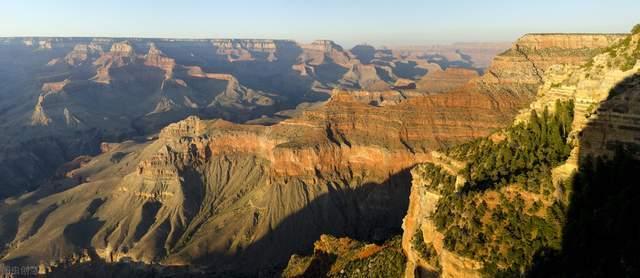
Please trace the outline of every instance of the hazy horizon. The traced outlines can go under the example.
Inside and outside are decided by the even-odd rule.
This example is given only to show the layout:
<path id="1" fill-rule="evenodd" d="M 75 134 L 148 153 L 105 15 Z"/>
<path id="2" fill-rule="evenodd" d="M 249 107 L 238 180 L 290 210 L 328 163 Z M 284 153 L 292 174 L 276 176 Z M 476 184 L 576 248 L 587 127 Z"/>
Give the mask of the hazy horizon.
<path id="1" fill-rule="evenodd" d="M 142 0 L 134 2 L 119 0 L 78 5 L 77 1 L 64 0 L 51 2 L 47 1 L 13 2 L 5 3 L 0 18 L 0 37 L 110 37 L 198 39 L 221 38 L 286 39 L 302 42 L 309 42 L 318 39 L 330 39 L 346 47 L 362 43 L 378 46 L 414 46 L 463 42 L 511 42 L 526 33 L 566 32 L 571 33 L 613 33 L 628 32 L 630 27 L 640 20 L 635 12 L 640 8 L 640 2 L 627 0 L 602 2 L 598 1 L 564 1 L 560 3 L 548 0 L 525 3 L 509 1 L 478 2 L 465 0 L 453 1 L 430 1 L 404 0 L 391 2 L 385 1 L 350 1 L 344 4 L 337 0 L 317 1 L 245 1 L 238 3 L 189 0 L 178 2 Z M 603 20 L 609 24 L 602 25 Z"/>

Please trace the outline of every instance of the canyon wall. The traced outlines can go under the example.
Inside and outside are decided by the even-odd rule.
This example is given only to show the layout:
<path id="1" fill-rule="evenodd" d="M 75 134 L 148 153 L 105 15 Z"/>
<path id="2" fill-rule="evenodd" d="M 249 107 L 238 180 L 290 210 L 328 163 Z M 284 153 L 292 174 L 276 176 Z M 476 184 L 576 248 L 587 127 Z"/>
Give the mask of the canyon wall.
<path id="1" fill-rule="evenodd" d="M 28 196 L 8 200 L 2 207 L 2 224 L 16 229 L 2 236 L 11 242 L 3 261 L 13 263 L 42 263 L 44 269 L 93 253 L 107 262 L 126 258 L 148 263 L 203 265 L 250 272 L 285 264 L 292 253 L 306 251 L 321 234 L 345 235 L 366 240 L 381 240 L 398 231 L 402 215 L 406 212 L 408 191 L 406 170 L 418 162 L 431 160 L 429 150 L 477 136 L 483 136 L 507 122 L 518 108 L 497 101 L 490 95 L 457 93 L 432 95 L 426 93 L 393 91 L 381 92 L 353 92 L 336 90 L 326 104 L 305 110 L 298 116 L 271 126 L 241 125 L 221 120 L 203 120 L 191 117 L 162 129 L 157 139 L 143 143 L 128 142 L 106 145 L 105 152 L 65 174 L 65 178 Z M 19 218 L 8 217 L 17 213 Z"/>
<path id="2" fill-rule="evenodd" d="M 193 264 L 218 271 L 226 270 L 253 273 L 259 270 L 282 267 L 291 254 L 307 252 L 322 233 L 365 240 L 382 240 L 399 231 L 401 217 L 407 213 L 409 189 L 409 170 L 417 163 L 437 160 L 432 151 L 487 135 L 511 122 L 512 118 L 532 97 L 531 91 L 543 83 L 534 76 L 541 67 L 537 61 L 581 64 L 586 57 L 553 48 L 553 55 L 542 53 L 531 63 L 532 57 L 518 52 L 518 46 L 497 58 L 488 73 L 453 91 L 434 93 L 417 90 L 384 90 L 398 74 L 424 74 L 417 62 L 395 61 L 390 51 L 377 52 L 366 64 L 347 59 L 350 54 L 328 42 L 318 42 L 307 48 L 307 54 L 281 52 L 276 41 L 202 41 L 186 43 L 187 53 L 180 52 L 161 41 L 142 47 L 133 40 L 127 42 L 100 42 L 108 52 L 94 51 L 92 63 L 83 62 L 76 73 L 85 79 L 62 85 L 37 86 L 36 95 L 44 98 L 34 110 L 32 102 L 24 119 L 52 126 L 77 124 L 95 132 L 118 131 L 112 139 L 121 143 L 104 145 L 104 152 L 87 162 L 79 163 L 37 191 L 5 200 L 0 210 L 1 234 L 4 262 L 39 264 L 46 270 L 69 261 L 76 262 L 92 258 L 112 262 L 129 260 L 167 265 Z M 196 107 L 217 108 L 204 116 L 212 118 L 243 109 L 225 110 L 219 107 L 271 104 L 260 96 L 281 100 L 270 92 L 252 88 L 284 89 L 280 84 L 287 84 L 292 92 L 300 84 L 311 92 L 318 87 L 351 84 L 350 90 L 332 90 L 326 102 L 295 111 L 294 115 L 269 126 L 232 123 L 226 120 L 191 117 L 163 128 L 156 137 L 152 132 L 141 132 L 135 141 L 127 140 L 132 117 L 141 126 L 159 126 L 177 117 L 184 118 Z M 214 43 L 220 57 L 208 58 L 200 55 Z M 134 92 L 138 85 L 149 89 L 150 99 Z M 82 101 L 86 106 L 66 107 L 69 99 Z M 68 69 L 68 62 L 51 62 L 53 68 Z M 209 71 L 213 64 L 228 70 L 229 74 Z M 308 73 L 306 78 L 291 67 L 298 64 Z M 349 67 L 331 62 L 332 57 L 341 57 Z M 363 87 L 380 84 L 381 90 L 356 90 Z M 139 103 L 144 106 L 119 107 L 126 97 L 127 103 Z M 86 86 L 97 89 L 96 94 L 84 95 Z M 123 110 L 116 114 L 131 118 L 114 117 L 113 106 Z M 213 88 L 220 93 L 215 96 L 203 93 Z M 288 82 L 272 82 L 273 75 Z M 295 98 L 294 94 L 282 94 L 284 98 Z M 60 58 L 70 53 L 60 50 Z M 83 52 L 81 47 L 72 51 Z"/>
<path id="3" fill-rule="evenodd" d="M 611 158 L 616 149 L 623 148 L 633 156 L 638 157 L 639 139 L 637 94 L 639 81 L 637 73 L 640 68 L 639 35 L 565 35 L 561 34 L 547 35 L 532 34 L 521 38 L 507 56 L 500 55 L 489 70 L 489 79 L 508 76 L 504 70 L 496 70 L 502 64 L 515 65 L 516 71 L 522 71 L 526 76 L 515 78 L 505 78 L 516 83 L 536 83 L 538 79 L 544 82 L 538 89 L 534 99 L 529 108 L 523 109 L 516 117 L 514 124 L 527 123 L 533 109 L 541 115 L 547 110 L 553 112 L 557 101 L 572 101 L 574 105 L 572 130 L 567 139 L 572 151 L 567 159 L 551 170 L 551 180 L 555 189 L 549 202 L 568 202 L 570 191 L 567 187 L 571 178 L 578 171 L 579 163 L 588 157 L 602 156 Z M 405 277 L 430 277 L 434 275 L 445 277 L 480 277 L 487 274 L 483 262 L 445 248 L 445 236 L 436 226 L 434 215 L 443 195 L 432 189 L 435 176 L 426 170 L 427 165 L 420 165 L 412 169 L 412 185 L 408 212 L 403 223 L 403 247 L 408 259 Z M 456 180 L 455 190 L 460 190 L 467 177 L 462 170 L 468 162 L 459 161 L 442 153 L 434 153 L 430 162 L 444 170 Z M 417 251 L 415 239 L 418 232 L 425 243 L 433 247 L 434 253 L 427 259 Z M 514 184 L 493 191 L 526 192 Z M 498 142 L 504 139 L 505 133 L 498 132 L 488 139 Z M 551 57 L 559 57 L 556 64 L 546 58 L 542 53 L 554 53 Z M 572 53 L 572 56 L 557 56 L 558 53 Z M 486 199 L 496 192 L 487 191 Z M 526 57 L 522 54 L 515 56 L 519 52 L 529 53 Z M 590 59 L 589 53 L 598 54 Z M 536 68 L 545 70 L 535 71 L 534 63 Z M 507 205 L 507 200 L 500 205 Z"/>
<path id="4" fill-rule="evenodd" d="M 527 34 L 517 40 L 511 48 L 497 56 L 488 68 L 482 78 L 477 80 L 477 85 L 488 90 L 500 90 L 509 93 L 527 94 L 531 96 L 536 94 L 538 86 L 543 83 L 543 76 L 550 67 L 557 64 L 581 65 L 587 62 L 592 56 L 601 51 L 615 41 L 624 38 L 624 34 Z"/>
<path id="5" fill-rule="evenodd" d="M 58 167 L 80 155 L 96 155 L 101 141 L 116 141 L 151 136 L 165 126 L 191 115 L 196 115 L 205 119 L 220 118 L 234 122 L 275 123 L 285 118 L 275 114 L 281 111 L 327 100 L 335 87 L 350 90 L 388 90 L 398 84 L 411 84 L 427 74 L 428 69 L 439 67 L 409 50 L 402 53 L 369 47 L 374 59 L 365 64 L 359 61 L 352 52 L 329 40 L 319 40 L 305 45 L 287 40 L 252 39 L 171 39 L 115 38 L 34 38 L 0 38 L 0 82 L 7 85 L 0 88 L 0 127 L 4 131 L 0 138 L 0 198 L 27 192 L 49 182 Z M 451 62 L 464 56 L 451 57 Z"/>

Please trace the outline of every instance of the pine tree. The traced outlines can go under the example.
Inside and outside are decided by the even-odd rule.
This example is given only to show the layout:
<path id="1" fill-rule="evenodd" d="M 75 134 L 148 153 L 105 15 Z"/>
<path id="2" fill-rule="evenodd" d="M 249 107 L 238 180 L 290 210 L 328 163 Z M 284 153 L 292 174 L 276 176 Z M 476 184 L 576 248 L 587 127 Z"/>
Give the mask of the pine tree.
<path id="1" fill-rule="evenodd" d="M 535 109 L 533 109 L 530 114 L 529 124 L 529 128 L 532 132 L 534 136 L 534 138 L 538 138 L 540 134 L 541 130 L 540 124 L 539 122 L 539 118 Z"/>

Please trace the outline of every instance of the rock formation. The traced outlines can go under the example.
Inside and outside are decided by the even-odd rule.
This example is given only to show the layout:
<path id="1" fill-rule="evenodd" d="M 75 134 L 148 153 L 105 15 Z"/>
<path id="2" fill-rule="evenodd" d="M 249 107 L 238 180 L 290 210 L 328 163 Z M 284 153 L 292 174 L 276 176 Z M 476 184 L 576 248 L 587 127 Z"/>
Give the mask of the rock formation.
<path id="1" fill-rule="evenodd" d="M 144 64 L 148 66 L 158 67 L 165 71 L 165 79 L 170 79 L 173 75 L 173 70 L 176 65 L 175 60 L 166 56 L 162 51 L 157 48 L 154 43 L 151 43 L 149 50 L 146 56 L 145 55 L 145 60 Z"/>
<path id="2" fill-rule="evenodd" d="M 314 243 L 313 255 L 309 256 L 304 256 L 292 255 L 291 259 L 282 274 L 283 277 L 339 277 L 345 275 L 362 275 L 362 277 L 380 276 L 381 277 L 400 277 L 403 272 L 405 259 L 401 249 L 399 236 L 381 245 L 373 244 L 367 244 L 348 238 L 337 238 L 327 235 L 322 235 L 319 240 Z"/>
<path id="3" fill-rule="evenodd" d="M 572 189 L 568 188 L 572 176 L 579 172 L 579 160 L 583 163 L 589 157 L 613 157 L 614 150 L 624 148 L 631 156 L 640 157 L 637 151 L 640 144 L 638 122 L 640 111 L 636 105 L 638 88 L 637 72 L 640 68 L 640 34 L 636 33 L 630 36 L 614 35 L 588 35 L 577 37 L 573 35 L 526 35 L 514 45 L 516 51 L 528 56 L 540 71 L 524 71 L 530 78 L 520 81 L 525 82 L 540 78 L 545 82 L 539 87 L 534 101 L 516 117 L 514 125 L 529 122 L 532 109 L 540 114 L 553 113 L 558 102 L 571 101 L 574 105 L 571 133 L 567 136 L 567 143 L 571 150 L 567 159 L 549 171 L 553 192 L 542 194 L 525 190 L 520 183 L 510 184 L 480 193 L 489 203 L 489 209 L 495 206 L 491 201 L 492 196 L 519 196 L 524 199 L 525 206 L 538 199 L 543 208 L 560 203 L 571 207 L 581 197 L 571 197 Z M 419 165 L 411 171 L 413 179 L 408 212 L 403 223 L 403 247 L 408 259 L 405 277 L 428 277 L 435 274 L 444 277 L 480 277 L 490 273 L 485 262 L 472 259 L 472 253 L 455 252 L 446 246 L 447 238 L 438 227 L 434 217 L 444 195 L 433 187 L 435 176 L 427 165 Z M 442 153 L 433 153 L 431 163 L 455 179 L 455 190 L 461 190 L 469 176 L 462 171 L 469 161 L 460 161 Z M 415 237 L 423 244 L 431 245 L 435 253 L 426 258 L 416 248 Z M 535 264 L 533 269 L 515 269 L 516 273 L 526 273 L 530 271 L 542 271 L 546 273 L 555 273 L 553 268 L 545 269 L 535 269 Z M 542 59 L 543 53 L 559 57 L 560 64 L 552 66 L 550 61 Z M 581 59 L 593 52 L 584 47 L 596 47 L 601 53 L 587 60 Z M 498 142 L 505 139 L 505 133 L 499 132 L 488 139 Z M 549 258 L 535 258 L 539 260 L 561 260 L 548 251 L 542 254 Z M 501 206 L 510 206 L 515 202 L 508 197 L 497 204 Z M 491 67 L 490 72 L 506 59 L 502 54 Z M 460 213 L 471 217 L 469 209 L 450 214 L 450 220 Z M 496 271 L 511 271 L 508 265 L 498 265 Z M 564 241 L 570 241 L 579 235 L 567 235 Z M 525 231 L 530 228 L 521 222 L 518 227 Z M 549 228 L 557 237 L 560 231 L 553 228 Z M 594 256 L 607 258 L 607 254 L 598 253 Z M 570 55 L 558 54 L 561 48 L 569 49 L 561 52 Z M 608 265 L 610 271 L 616 270 L 616 266 Z M 580 266 L 589 269 L 602 266 Z M 577 267 L 563 264 L 561 268 Z M 585 254 L 593 251 L 580 249 Z M 622 263 L 622 269 L 630 269 Z M 578 220 L 567 219 L 565 223 Z M 579 211 L 583 215 L 591 212 Z M 617 216 L 609 215 L 609 220 Z M 586 221 L 580 225 L 589 225 Z M 573 231 L 565 227 L 564 231 Z M 587 202 L 598 202 L 594 199 Z"/>
<path id="4" fill-rule="evenodd" d="M 65 121 L 65 124 L 69 127 L 77 128 L 81 123 L 82 122 L 65 107 L 63 110 L 64 117 Z"/>
<path id="5" fill-rule="evenodd" d="M 570 49 L 577 51 L 591 49 L 599 49 L 610 45 L 617 40 L 625 37 L 629 34 L 566 34 L 560 33 L 558 34 L 528 34 L 519 39 L 516 43 L 523 51 L 525 50 L 536 51 L 534 50 L 542 51 L 545 49 Z"/>
<path id="6" fill-rule="evenodd" d="M 77 66 L 89 59 L 91 55 L 100 55 L 104 52 L 101 46 L 93 43 L 88 44 L 79 44 L 75 45 L 72 51 L 67 54 L 64 58 L 65 62 L 72 66 Z"/>
<path id="7" fill-rule="evenodd" d="M 448 68 L 443 71 L 441 70 L 431 71 L 416 83 L 418 89 L 436 93 L 441 92 L 445 92 L 460 88 L 468 83 L 472 79 L 479 77 L 479 74 L 474 69 L 456 68 Z"/>
<path id="8" fill-rule="evenodd" d="M 279 46 L 283 44 L 292 44 L 294 43 L 291 41 L 263 40 L 251 39 L 216 39 L 211 41 L 218 55 L 226 55 L 226 59 L 230 62 L 239 61 L 250 61 L 256 59 L 254 56 L 259 54 L 265 56 L 267 61 L 276 61 L 277 59 L 276 53 L 279 49 Z"/>
<path id="9" fill-rule="evenodd" d="M 144 263 L 191 264 L 251 273 L 266 268 L 283 266 L 292 253 L 308 251 L 322 233 L 368 240 L 381 240 L 398 231 L 401 217 L 406 213 L 408 189 L 407 170 L 419 162 L 434 161 L 432 151 L 489 134 L 508 123 L 530 98 L 526 91 L 512 91 L 519 81 L 538 87 L 540 81 L 531 77 L 532 64 L 520 56 L 513 58 L 514 68 L 511 72 L 504 56 L 494 71 L 511 78 L 490 82 L 481 77 L 458 89 L 437 94 L 411 89 L 388 90 L 397 81 L 408 82 L 426 73 L 425 63 L 395 57 L 391 50 L 376 50 L 367 65 L 350 58 L 348 52 L 329 42 L 317 42 L 306 50 L 290 41 L 256 40 L 223 40 L 177 41 L 132 39 L 126 42 L 93 39 L 82 43 L 99 45 L 111 51 L 90 56 L 80 65 L 50 66 L 46 87 L 38 83 L 31 99 L 38 99 L 36 108 L 5 110 L 21 122 L 0 122 L 8 131 L 0 160 L 0 173 L 9 180 L 37 179 L 36 169 L 56 169 L 81 154 L 96 155 L 89 161 L 70 164 L 69 171 L 28 194 L 8 199 L 0 208 L 0 227 L 14 227 L 0 230 L 0 243 L 6 246 L 1 260 L 14 263 L 43 263 L 44 268 L 94 257 L 110 262 L 131 260 Z M 329 90 L 329 101 L 303 106 L 269 125 L 234 124 L 304 103 L 322 100 L 314 89 L 341 86 L 348 89 Z M 60 55 L 43 51 L 42 55 L 25 61 L 43 66 Z M 48 126 L 36 125 L 23 132 L 22 125 L 34 122 Z M 149 46 L 146 56 L 135 52 Z M 527 67 L 522 76 L 517 76 L 518 68 Z M 59 53 L 73 52 L 72 45 Z M 38 88 L 51 93 L 45 98 Z M 51 177 L 41 173 L 39 181 Z M 100 145 L 102 141 L 121 143 Z"/>
<path id="10" fill-rule="evenodd" d="M 631 78 L 638 72 L 640 55 L 640 49 L 639 45 L 640 35 L 635 34 L 610 45 L 605 53 L 599 54 L 586 64 L 581 66 L 558 65 L 551 68 L 545 78 L 545 83 L 538 92 L 536 100 L 530 105 L 530 109 L 541 111 L 546 107 L 558 100 L 562 101 L 571 100 L 575 103 L 575 119 L 572 127 L 573 133 L 572 137 L 576 140 L 574 155 L 589 155 L 596 156 L 613 154 L 613 145 L 632 145 L 637 144 L 636 134 L 638 129 L 637 118 L 639 117 L 637 109 L 633 104 L 636 97 L 633 93 L 637 80 Z M 588 127 L 590 131 L 587 137 L 582 137 L 581 131 Z M 517 119 L 521 121 L 527 117 L 521 113 Z M 579 157 L 572 157 L 569 161 L 576 163 Z M 619 94 L 626 93 L 624 97 Z M 573 169 L 578 166 L 574 164 Z"/>
<path id="11" fill-rule="evenodd" d="M 31 117 L 31 125 L 41 125 L 45 126 L 49 124 L 51 120 L 46 114 L 43 107 L 44 96 L 42 95 L 40 96 L 39 96 Z"/>
<path id="12" fill-rule="evenodd" d="M 347 73 L 346 72 L 340 81 L 340 85 L 347 87 L 353 87 L 367 90 L 380 91 L 388 90 L 391 86 L 387 83 L 382 80 L 378 74 L 378 68 L 373 65 L 353 64 Z"/>
<path id="13" fill-rule="evenodd" d="M 299 59 L 303 62 L 315 66 L 320 65 L 326 62 L 327 59 L 334 63 L 343 67 L 348 67 L 351 62 L 349 55 L 342 47 L 338 45 L 334 42 L 330 40 L 317 40 L 309 44 L 302 45 L 303 53 Z"/>
<path id="14" fill-rule="evenodd" d="M 269 106 L 273 105 L 278 97 L 277 95 L 251 89 L 241 85 L 237 79 L 232 75 L 228 74 L 208 73 L 203 72 L 200 67 L 188 67 L 188 74 L 192 77 L 220 80 L 227 82 L 226 87 L 223 92 L 217 95 L 207 106 L 210 107 L 216 107 L 233 108 L 239 110 L 250 110 L 258 106 Z"/>
<path id="15" fill-rule="evenodd" d="M 537 87 L 542 83 L 545 72 L 553 65 L 559 64 L 580 65 L 586 63 L 592 56 L 608 46 L 613 42 L 624 37 L 624 35 L 608 34 L 527 34 L 516 41 L 510 49 L 496 57 L 482 78 L 478 80 L 478 85 L 489 90 L 496 90 L 495 85 L 500 83 L 499 87 L 506 91 L 532 95 L 536 93 Z"/>
<path id="16" fill-rule="evenodd" d="M 222 120 L 206 121 L 191 117 L 163 129 L 157 140 L 139 144 L 127 142 L 111 147 L 85 165 L 66 174 L 70 182 L 81 182 L 72 188 L 50 196 L 42 190 L 38 203 L 23 199 L 2 210 L 7 213 L 19 208 L 25 212 L 19 227 L 37 226 L 26 232 L 19 228 L 13 240 L 22 247 L 9 250 L 5 260 L 23 257 L 36 261 L 44 260 L 54 267 L 59 261 L 93 248 L 105 260 L 115 262 L 127 256 L 137 261 L 176 264 L 212 259 L 217 266 L 227 265 L 248 271 L 284 263 L 294 250 L 303 250 L 322 233 L 342 234 L 365 238 L 383 238 L 400 223 L 388 219 L 400 219 L 406 208 L 403 204 L 407 188 L 398 185 L 405 177 L 403 170 L 430 157 L 428 150 L 472 137 L 485 135 L 506 121 L 517 108 L 495 102 L 492 96 L 451 94 L 433 95 L 393 91 L 379 93 L 336 91 L 328 103 L 303 112 L 300 116 L 272 126 L 237 125 Z M 73 206 L 55 205 L 61 198 L 74 198 Z M 237 256 L 253 262 L 243 266 Z"/>
<path id="17" fill-rule="evenodd" d="M 136 56 L 133 47 L 129 41 L 125 41 L 112 44 L 110 51 L 103 54 L 92 63 L 97 66 L 96 75 L 91 79 L 97 83 L 110 84 L 112 78 L 110 74 L 110 69 L 113 67 L 121 67 L 136 62 Z"/>

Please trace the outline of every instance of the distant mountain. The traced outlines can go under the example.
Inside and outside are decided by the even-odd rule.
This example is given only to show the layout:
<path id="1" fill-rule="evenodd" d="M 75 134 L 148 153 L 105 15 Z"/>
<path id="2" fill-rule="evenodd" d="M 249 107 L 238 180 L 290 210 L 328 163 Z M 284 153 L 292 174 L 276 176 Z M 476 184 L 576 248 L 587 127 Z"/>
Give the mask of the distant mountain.
<path id="1" fill-rule="evenodd" d="M 82 38 L 0 38 L 0 128 L 4 129 L 0 137 L 0 198 L 34 189 L 50 181 L 58 167 L 80 155 L 96 155 L 101 142 L 150 137 L 168 124 L 193 114 L 206 119 L 219 118 L 235 122 L 253 121 L 271 124 L 284 119 L 274 113 L 294 108 L 300 104 L 327 100 L 333 88 L 384 90 L 392 88 L 397 81 L 414 82 L 427 73 L 427 61 L 394 55 L 388 51 L 372 49 L 375 57 L 370 64 L 362 64 L 354 54 L 331 41 L 323 40 L 302 44 L 284 40 L 221 39 L 205 40 Z"/>

